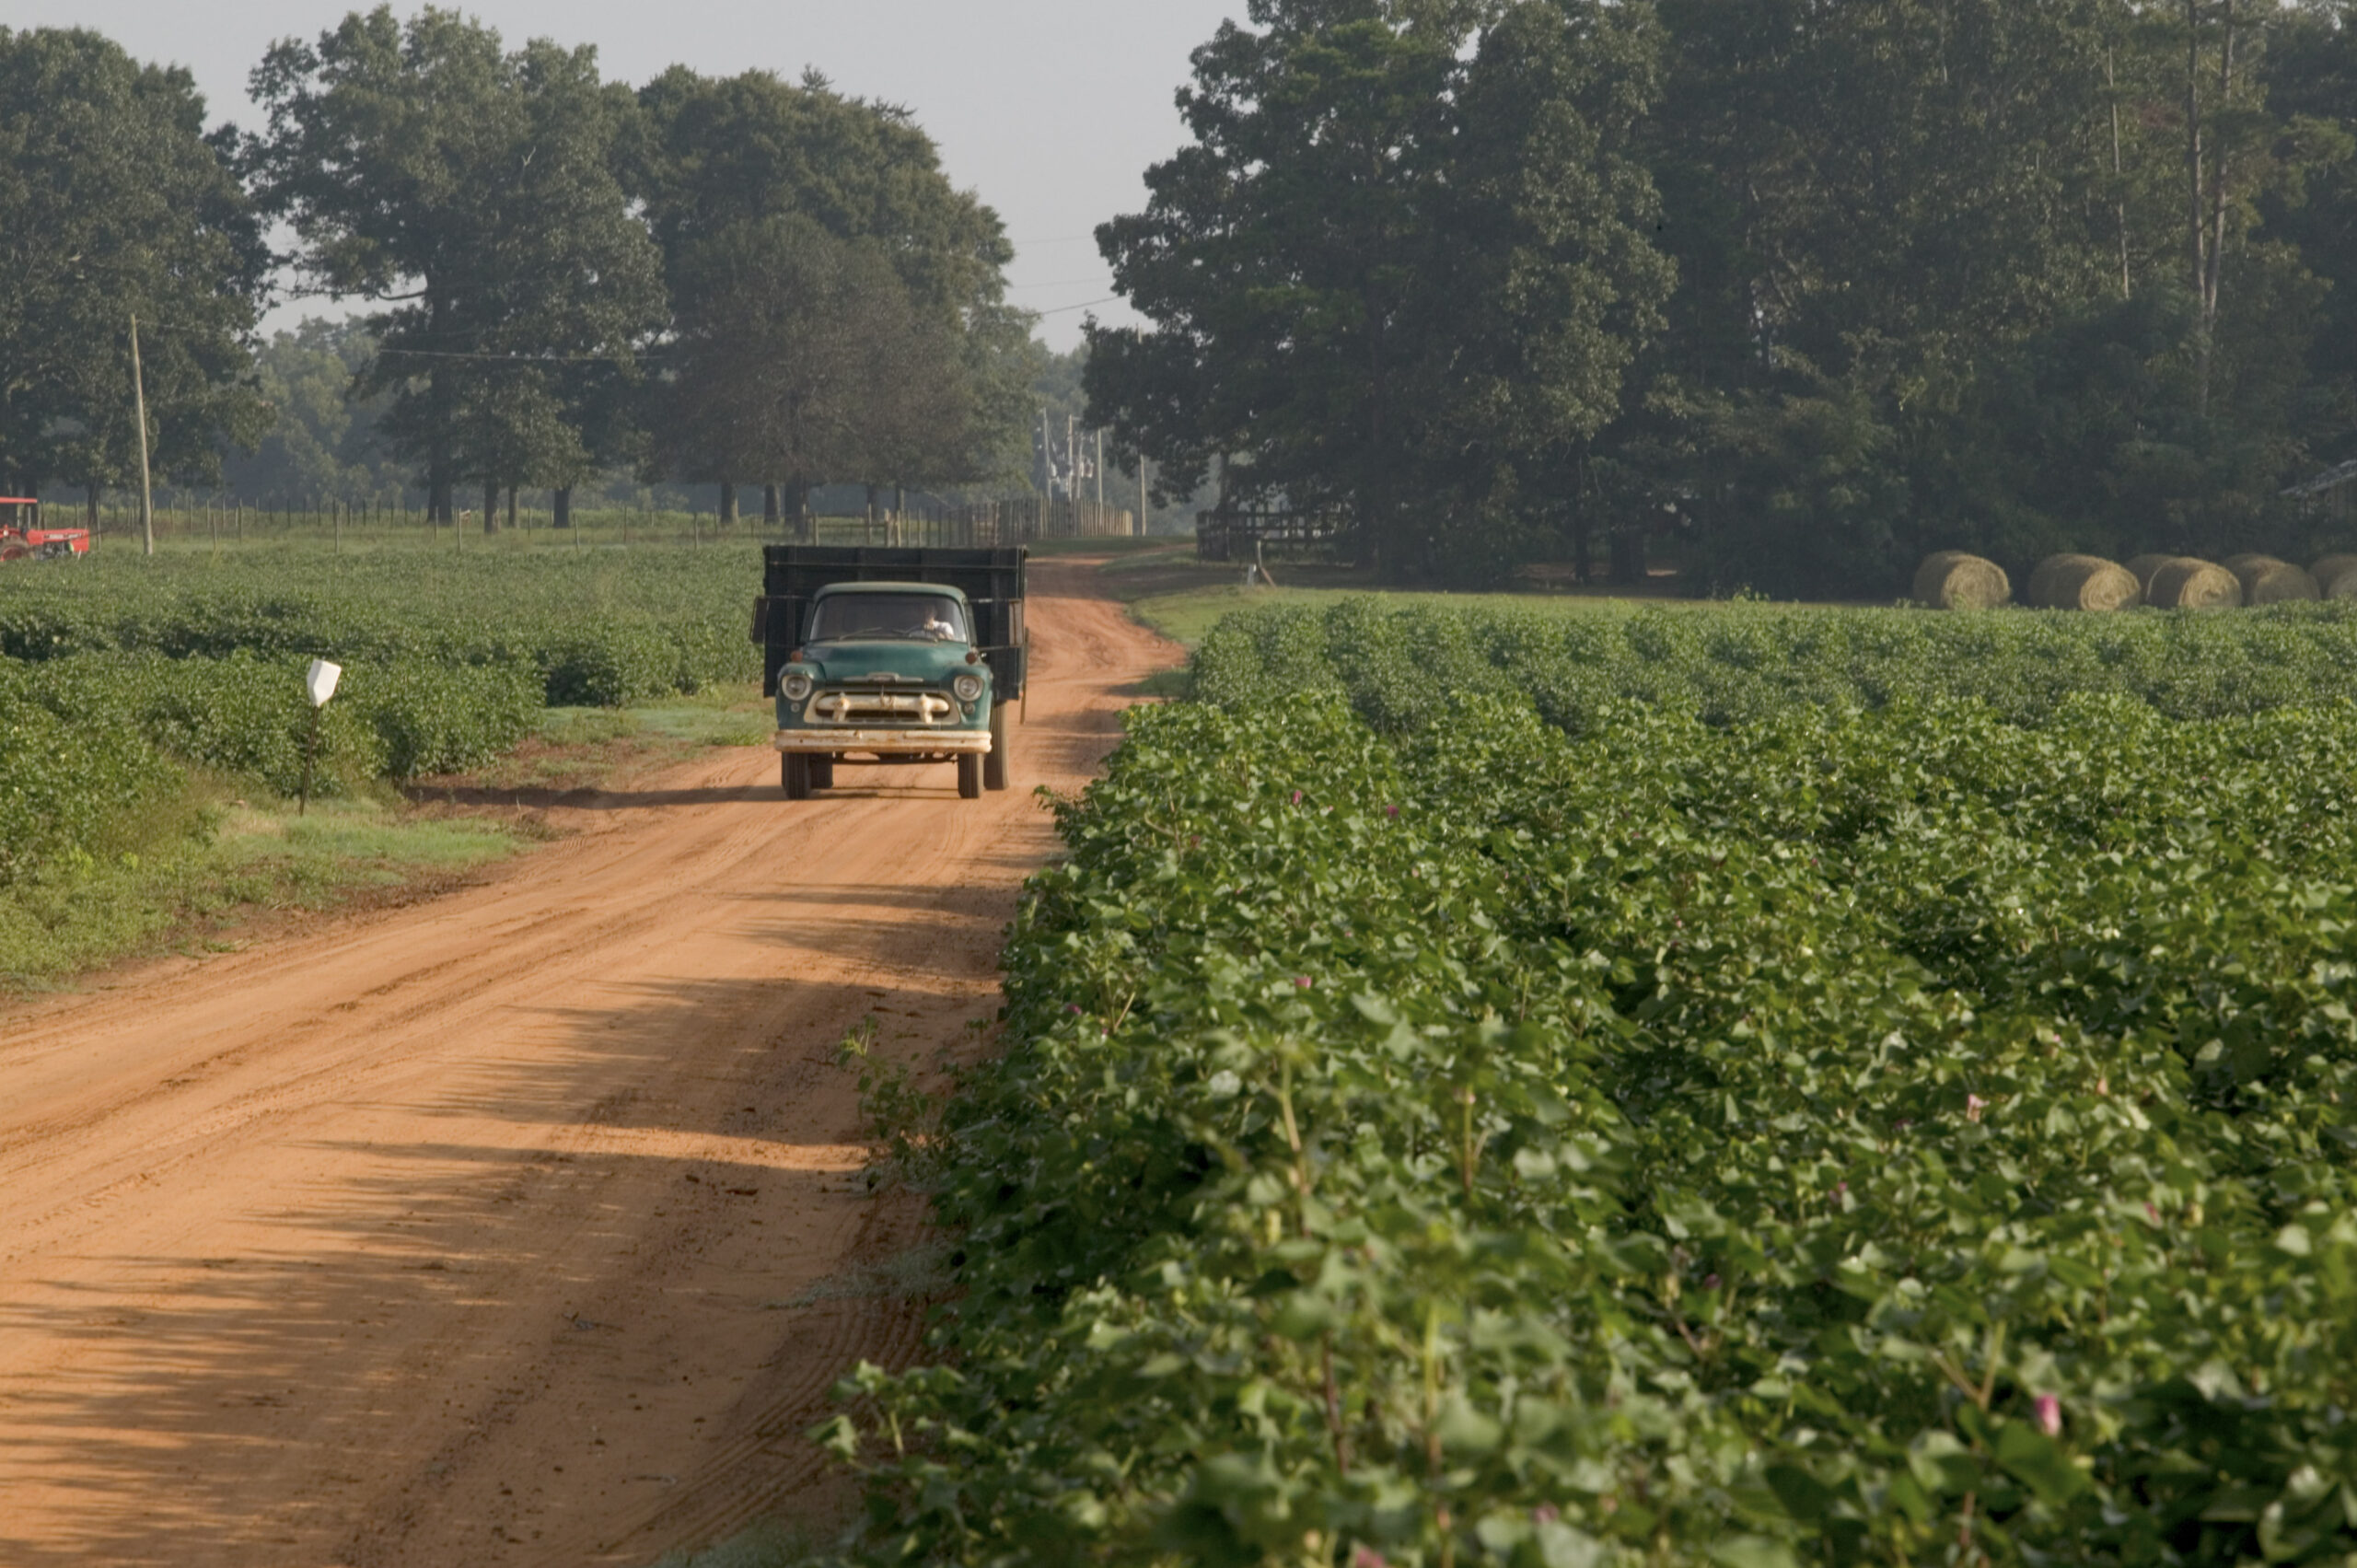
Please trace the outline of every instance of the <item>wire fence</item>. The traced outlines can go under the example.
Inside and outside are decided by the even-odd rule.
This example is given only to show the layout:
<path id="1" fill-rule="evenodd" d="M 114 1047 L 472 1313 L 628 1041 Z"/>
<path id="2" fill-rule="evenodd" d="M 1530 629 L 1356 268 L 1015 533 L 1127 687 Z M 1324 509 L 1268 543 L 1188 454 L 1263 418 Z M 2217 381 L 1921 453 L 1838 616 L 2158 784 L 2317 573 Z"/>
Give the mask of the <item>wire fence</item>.
<path id="1" fill-rule="evenodd" d="M 1091 502 L 1028 497 L 963 505 L 931 503 L 863 515 L 765 518 L 756 512 L 725 519 L 714 511 L 575 505 L 563 528 L 548 507 L 501 510 L 486 528 L 480 513 L 462 510 L 456 526 L 433 522 L 424 508 L 394 503 L 254 504 L 222 502 L 157 507 L 153 525 L 159 547 L 226 549 L 298 544 L 338 551 L 444 550 L 528 545 L 578 548 L 679 547 L 789 541 L 918 546 L 993 546 L 1065 539 L 1132 537 L 1140 530 L 1135 513 Z M 101 549 L 142 548 L 143 528 L 137 505 L 102 503 L 94 516 L 87 506 L 52 504 L 41 507 L 42 527 L 56 528 L 94 527 L 95 544 Z"/>

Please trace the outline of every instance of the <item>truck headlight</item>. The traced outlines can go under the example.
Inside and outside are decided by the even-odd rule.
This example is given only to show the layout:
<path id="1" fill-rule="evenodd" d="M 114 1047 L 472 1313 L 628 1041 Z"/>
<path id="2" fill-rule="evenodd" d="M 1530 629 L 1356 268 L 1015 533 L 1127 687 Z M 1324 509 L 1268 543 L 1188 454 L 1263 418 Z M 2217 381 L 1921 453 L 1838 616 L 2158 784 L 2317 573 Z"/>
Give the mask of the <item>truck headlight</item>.
<path id="1" fill-rule="evenodd" d="M 962 703 L 971 703 L 978 701 L 983 692 L 984 683 L 981 676 L 969 672 L 957 674 L 951 684 L 954 694 Z"/>
<path id="2" fill-rule="evenodd" d="M 797 703 L 806 700 L 812 692 L 814 684 L 810 676 L 801 672 L 793 672 L 784 676 L 780 684 L 780 691 L 787 700 Z"/>

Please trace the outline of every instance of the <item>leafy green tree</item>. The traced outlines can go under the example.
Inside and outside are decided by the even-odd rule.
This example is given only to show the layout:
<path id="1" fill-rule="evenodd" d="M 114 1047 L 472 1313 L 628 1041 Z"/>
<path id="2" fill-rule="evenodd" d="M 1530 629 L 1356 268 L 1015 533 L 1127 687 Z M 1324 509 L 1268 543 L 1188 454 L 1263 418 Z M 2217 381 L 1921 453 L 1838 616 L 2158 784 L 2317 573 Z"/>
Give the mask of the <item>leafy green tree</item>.
<path id="1" fill-rule="evenodd" d="M 538 41 L 507 53 L 496 32 L 458 14 L 427 6 L 404 25 L 385 6 L 350 16 L 314 42 L 279 42 L 253 75 L 253 96 L 269 111 L 269 132 L 251 149 L 261 192 L 298 236 L 297 261 L 313 287 L 390 304 L 372 320 L 379 349 L 361 389 L 394 394 L 385 425 L 398 451 L 424 460 L 433 511 L 448 520 L 456 482 L 470 477 L 487 486 L 565 482 L 583 464 L 586 390 L 597 378 L 570 366 L 634 367 L 636 351 L 662 319 L 660 260 L 643 226 L 633 220 L 615 165 L 632 109 L 628 93 L 598 80 L 594 52 Z"/>
<path id="2" fill-rule="evenodd" d="M 2058 305 L 2092 296 L 2113 268 L 2099 219 L 2096 131 L 2105 116 L 2103 47 L 2108 33 L 2106 0 L 2023 6 L 2009 0 L 1864 0 L 1832 7 L 1794 0 L 1662 0 L 1661 13 L 1673 41 L 1671 87 L 1661 122 L 1667 155 L 1711 170 L 1732 212 L 1749 265 L 1734 308 L 1768 346 L 1791 348 L 1836 376 L 1882 344 L 1900 345 L 1910 375 L 1970 365 L 1979 346 L 2046 325 Z"/>
<path id="3" fill-rule="evenodd" d="M 2342 151 L 2357 140 L 2357 5 L 2349 0 L 2306 0 L 2272 18 L 2267 80 L 2270 101 L 2312 155 L 2293 170 L 2297 177 L 2259 198 L 2262 229 L 2288 245 L 2326 286 L 2309 343 L 2299 396 L 2313 424 L 2311 460 L 2323 465 L 2357 457 L 2357 158 Z"/>
<path id="4" fill-rule="evenodd" d="M 139 455 L 128 333 L 138 317 L 153 468 L 160 474 L 200 484 L 216 478 L 223 445 L 257 436 L 267 413 L 248 382 L 250 341 L 269 261 L 254 211 L 235 174 L 227 129 L 205 133 L 203 103 L 186 70 L 145 66 L 90 30 L 0 29 L 0 478 L 14 494 L 33 494 L 49 479 L 86 485 L 93 508 L 100 487 L 135 478 Z"/>
<path id="5" fill-rule="evenodd" d="M 375 340 L 361 321 L 310 319 L 271 336 L 255 356 L 255 386 L 273 412 L 273 423 L 250 453 L 230 453 L 224 465 L 224 483 L 245 497 L 334 497 L 349 499 L 377 496 L 404 488 L 404 475 L 384 445 L 378 426 L 389 400 L 383 395 L 355 399 L 352 389 L 375 357 Z"/>
<path id="6" fill-rule="evenodd" d="M 1148 208 L 1098 230 L 1118 286 L 1150 326 L 1091 330 L 1086 381 L 1093 418 L 1161 464 L 1167 490 L 1191 489 L 1217 465 L 1226 500 L 1346 509 L 1368 555 L 1395 575 L 1464 564 L 1468 545 L 1546 516 L 1567 465 L 1620 409 L 1623 375 L 1672 281 L 1650 242 L 1653 190 L 1630 145 L 1650 89 L 1649 21 L 1642 10 L 1538 0 L 1482 11 L 1362 0 L 1263 0 L 1195 53 L 1195 83 L 1179 99 L 1193 143 L 1147 173 Z"/>
<path id="7" fill-rule="evenodd" d="M 1420 20 L 1380 0 L 1335 5 L 1259 0 L 1248 28 L 1230 21 L 1193 56 L 1194 80 L 1178 99 L 1192 142 L 1146 172 L 1147 209 L 1100 226 L 1097 238 L 1119 289 L 1149 326 L 1089 329 L 1086 382 L 1092 417 L 1162 465 L 1167 483 L 1191 489 L 1218 467 L 1226 501 L 1348 509 L 1368 550 L 1396 568 L 1406 559 L 1393 545 L 1427 494 L 1409 455 L 1415 443 L 1444 240 L 1434 223 L 1451 126 L 1446 100 L 1469 29 L 1449 19 Z"/>
<path id="8" fill-rule="evenodd" d="M 1659 34 L 1649 9 L 1572 0 L 1511 7 L 1484 32 L 1457 95 L 1460 122 L 1445 215 L 1450 274 L 1443 281 L 1445 366 L 1429 440 L 1435 463 L 1454 471 L 1450 490 L 1488 524 L 1477 530 L 1495 563 L 1550 551 L 1554 541 L 1623 523 L 1595 482 L 1594 447 L 1599 435 L 1628 413 L 1641 354 L 1666 323 L 1662 313 L 1676 285 L 1676 267 L 1654 241 L 1664 219 L 1658 193 L 1642 159 L 1641 136 L 1659 90 Z M 1616 561 L 1622 577 L 1642 571 L 1642 556 L 1623 547 Z"/>
<path id="9" fill-rule="evenodd" d="M 769 473 L 789 475 L 796 499 L 817 477 L 861 473 L 874 457 L 868 445 L 890 411 L 902 370 L 940 384 L 946 368 L 909 367 L 887 346 L 906 341 L 919 330 L 906 290 L 879 243 L 840 238 L 807 217 L 792 215 L 744 222 L 696 244 L 685 267 L 657 448 L 667 469 L 696 479 Z"/>
<path id="10" fill-rule="evenodd" d="M 944 483 L 998 477 L 1024 439 L 1028 319 L 1004 303 L 1004 267 L 1012 255 L 997 215 L 943 174 L 935 145 L 903 109 L 842 97 L 814 74 L 793 85 L 766 71 L 713 79 L 676 66 L 639 91 L 640 117 L 630 157 L 632 185 L 662 252 L 682 336 L 702 341 L 687 351 L 708 378 L 721 362 L 713 337 L 729 302 L 748 303 L 747 271 L 727 257 L 761 226 L 790 220 L 807 254 L 818 245 L 800 226 L 872 250 L 897 277 L 903 304 L 877 354 L 922 359 L 929 380 L 908 394 L 928 409 L 920 416 L 908 402 L 869 411 L 883 421 L 866 442 L 803 440 L 755 444 L 807 465 L 821 451 L 852 467 L 742 470 L 747 478 Z M 653 421 L 677 431 L 683 404 Z M 761 305 L 760 312 L 775 329 L 776 310 Z M 727 298 L 704 297 L 705 288 L 728 290 Z"/>
<path id="11" fill-rule="evenodd" d="M 1841 6 L 1661 0 L 1674 50 L 1655 166 L 1671 202 L 1683 283 L 1663 362 L 1682 401 L 1689 459 L 1662 477 L 1702 530 L 1701 566 L 1713 580 L 1794 592 L 1886 593 L 1924 549 L 1960 544 L 2023 566 L 2054 550 L 2301 548 L 2275 493 L 2336 431 L 2331 316 L 2336 202 L 2351 127 L 2333 116 L 2336 51 L 2345 47 L 2345 5 L 2282 8 L 2239 0 L 2074 0 L 2033 8 L 1982 0 L 1867 0 Z"/>

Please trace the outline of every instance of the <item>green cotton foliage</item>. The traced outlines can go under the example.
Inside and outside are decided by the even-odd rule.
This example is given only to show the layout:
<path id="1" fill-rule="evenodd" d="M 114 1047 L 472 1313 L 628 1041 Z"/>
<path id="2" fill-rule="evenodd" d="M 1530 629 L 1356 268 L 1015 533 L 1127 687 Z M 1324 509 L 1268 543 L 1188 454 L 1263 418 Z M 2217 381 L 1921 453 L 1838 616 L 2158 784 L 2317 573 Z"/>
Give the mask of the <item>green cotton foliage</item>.
<path id="1" fill-rule="evenodd" d="M 463 772 L 490 763 L 533 732 L 541 704 L 543 681 L 536 670 L 520 663 L 452 667 L 412 659 L 361 666 L 347 671 L 335 702 L 374 732 L 383 752 L 382 772 L 397 779 Z"/>
<path id="2" fill-rule="evenodd" d="M 759 652 L 746 640 L 746 612 L 761 571 L 750 550 L 507 554 L 485 549 L 470 557 L 462 545 L 441 556 L 401 552 L 340 559 L 327 571 L 316 556 L 243 556 L 215 570 L 201 557 L 178 558 L 157 571 L 138 571 L 136 562 L 101 563 L 70 573 L 20 573 L 0 582 L 0 656 L 31 662 L 99 651 L 156 653 L 171 657 L 325 656 L 345 665 L 424 661 L 448 666 L 524 665 L 537 673 L 548 705 L 616 705 L 760 678 Z"/>
<path id="3" fill-rule="evenodd" d="M 1070 856 L 1034 879 L 1005 952 L 1007 1052 L 968 1072 L 913 1161 L 957 1249 L 931 1367 L 859 1377 L 829 1440 L 867 1474 L 865 1562 L 1416 1564 L 2342 1562 L 2357 1544 L 2357 708 L 2339 703 L 2177 719 L 2151 696 L 2185 671 L 2165 645 L 1999 630 L 1991 655 L 2067 668 L 2079 680 L 2031 726 L 1945 688 L 1978 678 L 1936 651 L 1943 622 L 1666 614 L 1554 629 L 1520 618 L 1440 620 L 1353 612 L 1231 621 L 1198 667 L 1223 700 L 1137 712 L 1103 779 L 1058 812 Z M 1562 638 L 1596 654 L 1571 734 L 1515 679 Z M 1784 659 L 1890 677 L 1877 703 L 1794 703 Z M 1761 710 L 1733 726 L 1691 696 L 1720 670 Z M 1245 659 L 1315 673 L 1307 625 L 1329 661 L 1291 696 L 1246 678 Z M 2332 648 L 2328 618 L 2293 622 L 2275 650 Z M 1399 671 L 1426 657 L 1448 669 L 1442 705 Z M 2141 668 L 2135 691 L 2091 676 Z"/>
<path id="4" fill-rule="evenodd" d="M 505 751 L 529 731 L 538 709 L 538 682 L 528 670 L 510 666 L 449 668 L 412 660 L 347 668 L 336 696 L 318 715 L 315 742 L 312 711 L 301 683 L 306 661 L 285 657 L 169 658 L 157 654 L 89 654 L 29 665 L 0 660 L 13 690 L 92 746 L 106 737 L 131 740 L 171 761 L 259 781 L 279 794 L 292 796 L 302 783 L 306 748 L 313 749 L 314 789 L 323 794 L 380 776 L 404 777 L 477 765 Z"/>
<path id="5" fill-rule="evenodd" d="M 139 737 L 121 730 L 68 725 L 30 698 L 19 672 L 0 660 L 0 889 L 59 866 L 70 868 L 109 852 L 150 811 L 173 801 L 183 783 Z"/>
<path id="6" fill-rule="evenodd" d="M 0 761 L 0 882 L 49 865 L 66 867 L 143 837 L 122 825 L 188 796 L 190 768 L 233 776 L 288 796 L 301 787 L 307 749 L 313 749 L 313 791 L 334 794 L 369 781 L 467 771 L 493 761 L 529 734 L 542 704 L 615 705 L 759 678 L 758 652 L 746 641 L 743 612 L 760 567 L 751 551 L 511 553 L 457 546 L 447 557 L 404 552 L 324 559 L 313 554 L 98 558 L 69 570 L 0 573 L 0 714 L 8 752 Z M 300 676 L 315 656 L 344 667 L 341 690 L 314 724 Z"/>
<path id="7" fill-rule="evenodd" d="M 2357 695 L 2357 612 L 2341 604 L 2290 605 L 2237 612 L 2140 612 L 2110 617 L 2052 612 L 1939 614 L 1910 610 L 1803 609 L 1758 606 L 1668 607 L 1570 616 L 1506 608 L 1393 607 L 1369 596 L 1319 610 L 1271 605 L 1223 620 L 1195 654 L 1196 691 L 1207 701 L 1238 706 L 1309 690 L 1341 693 L 1377 729 L 1407 730 L 1449 715 L 1465 694 L 1481 691 L 1528 702 L 1552 725 L 1581 734 L 1616 703 L 1631 699 L 1724 725 L 1752 722 L 1799 707 L 1878 707 L 1907 698 L 1973 698 L 2016 723 L 2043 726 L 2072 693 L 2114 692 L 2177 718 L 2210 718 Z"/>

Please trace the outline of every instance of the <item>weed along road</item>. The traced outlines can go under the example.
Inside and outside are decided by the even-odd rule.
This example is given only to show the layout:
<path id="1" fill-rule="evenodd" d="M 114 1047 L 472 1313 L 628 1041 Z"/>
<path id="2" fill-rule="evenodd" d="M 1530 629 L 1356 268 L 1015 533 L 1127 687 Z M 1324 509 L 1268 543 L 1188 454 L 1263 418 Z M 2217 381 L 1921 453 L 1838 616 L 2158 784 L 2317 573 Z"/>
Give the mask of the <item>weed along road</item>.
<path id="1" fill-rule="evenodd" d="M 1008 792 L 959 801 L 950 769 L 842 768 L 835 791 L 789 805 L 770 749 L 720 750 L 647 784 L 552 814 L 575 834 L 459 892 L 227 957 L 140 970 L 119 986 L 0 1013 L 0 1563 L 57 1565 L 640 1563 L 773 1509 L 830 1501 L 803 1432 L 849 1365 L 906 1356 L 919 1326 L 902 1291 L 921 1235 L 911 1202 L 867 1195 L 854 1078 L 835 1058 L 845 1034 L 873 1019 L 877 1055 L 918 1065 L 973 1044 L 994 1006 L 995 950 L 1021 879 L 1055 844 L 1033 786 L 1077 787 L 1115 741 L 1125 690 L 1178 655 L 1090 590 L 1086 563 L 1033 565 L 1034 681 Z"/>

